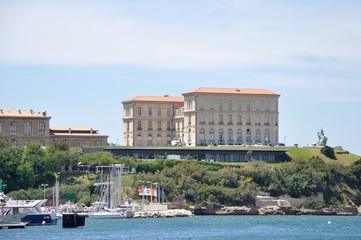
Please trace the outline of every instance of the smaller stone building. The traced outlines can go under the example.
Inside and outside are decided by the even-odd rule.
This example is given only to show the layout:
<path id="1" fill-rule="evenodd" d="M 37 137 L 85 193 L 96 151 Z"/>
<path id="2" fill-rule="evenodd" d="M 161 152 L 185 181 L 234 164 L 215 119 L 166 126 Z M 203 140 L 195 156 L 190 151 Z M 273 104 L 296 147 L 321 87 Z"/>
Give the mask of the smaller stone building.
<path id="1" fill-rule="evenodd" d="M 51 116 L 48 116 L 46 111 L 42 112 L 36 112 L 32 110 L 8 110 L 0 109 L 0 141 L 8 142 L 14 146 L 25 146 L 29 141 L 43 146 L 47 146 L 54 141 L 60 141 L 68 143 L 69 145 L 78 147 L 83 146 L 107 146 L 108 135 L 99 134 L 99 130 L 91 128 L 77 127 L 50 127 L 50 122 Z"/>

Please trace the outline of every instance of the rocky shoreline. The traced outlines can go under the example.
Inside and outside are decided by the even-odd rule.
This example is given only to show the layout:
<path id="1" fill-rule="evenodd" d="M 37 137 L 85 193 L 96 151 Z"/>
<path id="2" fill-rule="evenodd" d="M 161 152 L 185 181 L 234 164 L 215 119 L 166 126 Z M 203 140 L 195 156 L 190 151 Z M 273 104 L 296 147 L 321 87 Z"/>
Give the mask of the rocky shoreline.
<path id="1" fill-rule="evenodd" d="M 157 211 L 139 211 L 135 212 L 133 218 L 161 218 L 180 217 L 189 217 L 193 216 L 193 213 L 190 211 L 183 209 L 169 209 L 171 210 Z"/>
<path id="2" fill-rule="evenodd" d="M 361 208 L 350 207 L 338 206 L 332 206 L 328 208 L 316 209 L 311 209 L 291 207 L 269 206 L 260 207 L 248 206 L 224 206 L 217 208 L 205 208 L 207 207 L 199 208 L 192 208 L 192 212 L 196 215 L 329 215 L 352 216 L 361 216 Z"/>

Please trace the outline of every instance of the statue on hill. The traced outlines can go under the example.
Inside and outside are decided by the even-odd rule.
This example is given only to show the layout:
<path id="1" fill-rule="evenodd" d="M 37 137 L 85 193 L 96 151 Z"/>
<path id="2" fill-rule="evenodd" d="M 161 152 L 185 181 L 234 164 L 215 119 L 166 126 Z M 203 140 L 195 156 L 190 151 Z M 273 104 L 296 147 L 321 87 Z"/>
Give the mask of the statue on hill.
<path id="1" fill-rule="evenodd" d="M 324 135 L 324 132 L 322 128 L 321 127 L 321 131 L 319 132 L 317 132 L 318 138 L 319 139 L 317 143 L 316 142 L 316 146 L 326 146 L 328 138 Z"/>

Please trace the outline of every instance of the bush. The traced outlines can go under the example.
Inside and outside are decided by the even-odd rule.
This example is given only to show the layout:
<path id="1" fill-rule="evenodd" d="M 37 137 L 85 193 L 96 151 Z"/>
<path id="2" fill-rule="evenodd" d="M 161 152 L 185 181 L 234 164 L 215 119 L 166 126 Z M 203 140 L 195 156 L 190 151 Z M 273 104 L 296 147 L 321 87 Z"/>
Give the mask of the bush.
<path id="1" fill-rule="evenodd" d="M 337 159 L 334 152 L 333 148 L 329 146 L 324 146 L 326 147 L 321 148 L 321 153 L 325 155 L 327 157 L 334 160 L 338 160 Z"/>

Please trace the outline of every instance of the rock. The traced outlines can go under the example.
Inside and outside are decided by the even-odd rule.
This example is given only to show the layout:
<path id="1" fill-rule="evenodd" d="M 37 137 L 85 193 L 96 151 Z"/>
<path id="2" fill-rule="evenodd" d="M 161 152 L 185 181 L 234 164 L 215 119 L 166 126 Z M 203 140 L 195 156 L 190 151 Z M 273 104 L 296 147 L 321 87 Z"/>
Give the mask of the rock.
<path id="1" fill-rule="evenodd" d="M 256 209 L 254 207 L 240 206 L 225 206 L 215 212 L 216 215 L 254 215 L 258 214 Z"/>
<path id="2" fill-rule="evenodd" d="M 190 211 L 182 209 L 170 209 L 172 210 L 158 211 L 139 211 L 135 212 L 133 217 L 136 218 L 157 218 L 176 217 L 190 217 L 194 215 L 190 212 Z"/>
<path id="3" fill-rule="evenodd" d="M 281 208 L 277 206 L 265 206 L 258 209 L 258 211 L 259 215 L 285 215 L 285 212 L 281 210 Z"/>

